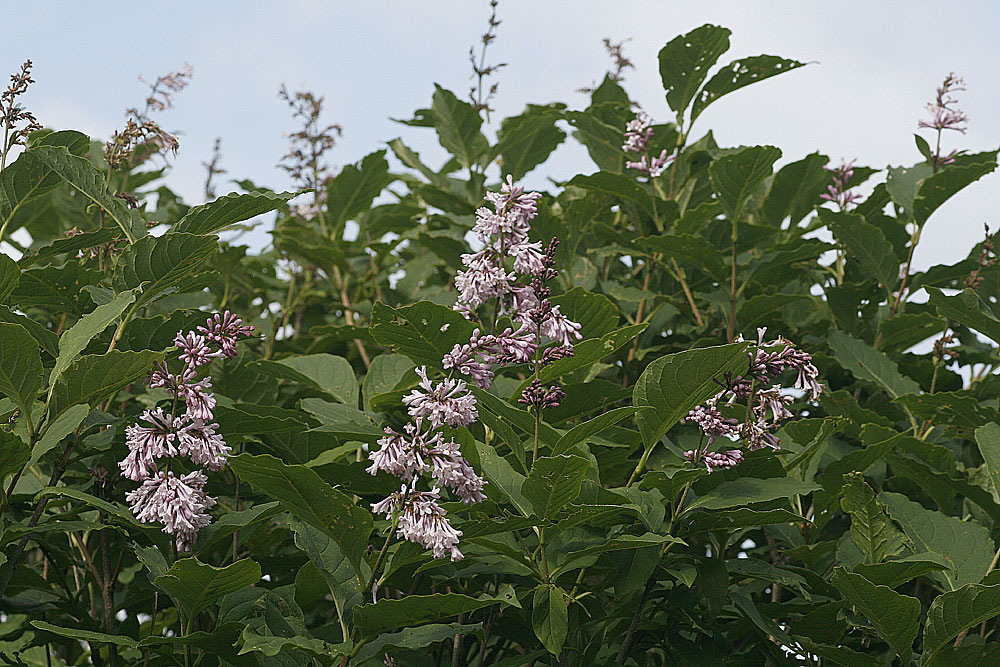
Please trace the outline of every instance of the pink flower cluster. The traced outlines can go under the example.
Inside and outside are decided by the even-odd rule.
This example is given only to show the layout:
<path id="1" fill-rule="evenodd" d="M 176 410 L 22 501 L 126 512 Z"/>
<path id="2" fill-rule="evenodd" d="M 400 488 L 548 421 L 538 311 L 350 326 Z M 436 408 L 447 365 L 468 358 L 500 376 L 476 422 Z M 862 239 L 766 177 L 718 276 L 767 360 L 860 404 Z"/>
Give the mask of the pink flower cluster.
<path id="1" fill-rule="evenodd" d="M 929 120 L 922 119 L 918 121 L 918 127 L 939 130 L 954 130 L 965 134 L 968 118 L 965 113 L 953 106 L 958 103 L 955 98 L 951 97 L 952 93 L 966 90 L 964 80 L 953 73 L 948 74 L 942 83 L 938 88 L 935 101 L 926 105 L 931 115 Z"/>
<path id="2" fill-rule="evenodd" d="M 634 119 L 628 122 L 626 126 L 625 141 L 622 147 L 623 151 L 635 153 L 641 156 L 638 161 L 626 161 L 625 168 L 636 169 L 651 179 L 660 176 L 666 166 L 673 156 L 668 155 L 668 151 L 664 148 L 658 156 L 653 156 L 648 153 L 648 145 L 654 134 L 651 126 L 652 122 L 650 116 L 640 109 Z"/>
<path id="3" fill-rule="evenodd" d="M 710 452 L 709 447 L 720 437 L 745 440 L 750 451 L 765 448 L 780 449 L 780 440 L 771 432 L 785 420 L 794 416 L 788 407 L 795 399 L 782 387 L 772 382 L 783 372 L 794 369 L 797 377 L 792 387 L 802 392 L 807 400 L 816 401 L 824 389 L 818 380 L 818 370 L 812 362 L 812 356 L 796 347 L 782 336 L 770 341 L 763 341 L 766 328 L 758 328 L 758 341 L 748 352 L 750 360 L 748 371 L 743 376 L 726 375 L 725 381 L 717 381 L 723 388 L 713 397 L 691 410 L 685 420 L 697 424 L 707 439 L 698 449 L 684 452 L 686 460 L 706 465 L 709 471 L 734 467 L 742 461 L 744 455 L 738 450 L 727 450 L 723 452 Z M 724 417 L 719 407 L 720 400 L 730 407 L 738 400 L 744 401 L 748 410 L 739 412 L 749 415 L 745 421 Z"/>
<path id="4" fill-rule="evenodd" d="M 452 527 L 439 501 L 442 487 L 466 503 L 482 502 L 485 482 L 469 465 L 453 438 L 446 438 L 442 429 L 472 425 L 479 417 L 476 400 L 463 376 L 483 390 L 492 386 L 495 365 L 550 362 L 572 354 L 572 341 L 581 338 L 580 325 L 570 320 L 548 301 L 549 289 L 543 284 L 558 274 L 553 267 L 557 242 L 555 238 L 544 251 L 540 242 L 529 242 L 530 222 L 537 214 L 538 193 L 526 193 L 508 177 L 499 192 L 487 193 L 486 200 L 494 206 L 477 210 L 474 231 L 484 247 L 476 253 L 462 255 L 466 270 L 458 272 L 455 283 L 460 295 L 454 308 L 473 321 L 479 307 L 492 302 L 495 315 L 508 315 L 518 328 L 508 327 L 498 333 L 484 333 L 476 327 L 467 343 L 456 344 L 442 359 L 442 366 L 450 375 L 437 382 L 430 379 L 426 365 L 416 369 L 420 384 L 402 399 L 412 420 L 401 433 L 386 427 L 386 436 L 378 440 L 380 448 L 368 455 L 372 463 L 367 470 L 373 476 L 381 469 L 404 481 L 400 491 L 371 506 L 374 512 L 396 518 L 398 536 L 433 550 L 434 557 L 463 558 L 457 544 L 462 533 Z M 557 405 L 562 393 L 557 386 L 545 390 L 546 405 Z M 416 490 L 420 476 L 429 476 L 430 491 Z M 557 342 L 540 353 L 540 340 L 544 336 Z M 517 282 L 520 273 L 531 277 L 529 284 Z"/>
<path id="5" fill-rule="evenodd" d="M 846 211 L 848 206 L 862 196 L 849 189 L 848 184 L 853 175 L 853 166 L 855 161 L 847 162 L 842 159 L 839 167 L 833 168 L 825 166 L 825 170 L 833 173 L 833 183 L 827 186 L 828 192 L 820 195 L 821 199 L 837 204 L 840 211 Z"/>
<path id="6" fill-rule="evenodd" d="M 126 427 L 126 444 L 130 452 L 119 464 L 123 475 L 132 481 L 141 482 L 141 486 L 126 495 L 133 513 L 142 522 L 158 522 L 164 525 L 163 532 L 174 535 L 178 551 L 189 551 L 199 530 L 211 522 L 207 510 L 216 504 L 216 500 L 204 492 L 207 476 L 199 470 L 186 474 L 175 474 L 169 467 L 174 457 L 188 457 L 193 464 L 215 471 L 225 466 L 231 449 L 217 431 L 219 425 L 213 422 L 216 401 L 211 391 L 211 377 L 198 378 L 198 368 L 220 357 L 235 358 L 237 339 L 252 335 L 254 328 L 227 311 L 207 319 L 206 325 L 176 336 L 174 344 L 180 351 L 178 358 L 184 365 L 178 374 L 171 373 L 166 363 L 157 363 L 149 378 L 150 388 L 164 388 L 174 399 L 170 413 L 161 408 L 143 411 L 138 422 Z M 158 459 L 168 459 L 167 470 L 159 470 Z M 177 406 L 183 403 L 184 411 L 178 415 Z"/>

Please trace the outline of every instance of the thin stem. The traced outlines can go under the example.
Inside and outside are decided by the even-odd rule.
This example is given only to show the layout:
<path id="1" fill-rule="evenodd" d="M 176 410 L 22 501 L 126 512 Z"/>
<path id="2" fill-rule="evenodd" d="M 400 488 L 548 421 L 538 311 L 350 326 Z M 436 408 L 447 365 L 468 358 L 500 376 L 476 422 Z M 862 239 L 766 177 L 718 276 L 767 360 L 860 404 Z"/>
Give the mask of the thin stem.
<path id="1" fill-rule="evenodd" d="M 737 222 L 734 220 L 732 224 L 731 266 L 730 294 L 729 295 L 729 316 L 727 326 L 727 342 L 733 342 L 735 336 L 736 314 L 737 290 L 736 286 L 737 280 L 737 237 L 738 231 Z"/>
<path id="2" fill-rule="evenodd" d="M 674 276 L 681 285 L 686 298 L 699 327 L 705 327 L 705 322 L 694 300 L 692 292 L 686 280 L 686 275 L 683 269 L 679 266 L 674 258 L 671 258 L 672 267 Z"/>
<path id="3" fill-rule="evenodd" d="M 624 664 L 630 650 L 634 635 L 644 607 L 648 599 L 650 593 L 655 583 L 655 576 L 651 576 L 647 581 L 639 602 L 634 613 L 629 627 L 623 640 L 619 651 L 616 658 L 616 664 Z"/>

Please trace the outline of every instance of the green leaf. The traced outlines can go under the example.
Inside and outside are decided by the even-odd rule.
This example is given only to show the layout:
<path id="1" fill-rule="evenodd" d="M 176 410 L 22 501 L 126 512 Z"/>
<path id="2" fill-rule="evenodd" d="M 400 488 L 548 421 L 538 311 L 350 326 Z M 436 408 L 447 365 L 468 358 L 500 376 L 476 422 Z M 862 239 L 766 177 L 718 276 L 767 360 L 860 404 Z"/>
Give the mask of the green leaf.
<path id="1" fill-rule="evenodd" d="M 706 107 L 722 96 L 746 86 L 782 73 L 804 66 L 806 63 L 770 55 L 760 55 L 734 61 L 725 66 L 712 77 L 702 88 L 694 102 L 691 113 L 691 123 L 695 120 Z"/>
<path id="2" fill-rule="evenodd" d="M 531 619 L 533 628 L 536 636 L 548 652 L 556 656 L 560 655 L 568 633 L 568 614 L 566 596 L 565 592 L 559 587 L 553 584 L 540 585 L 534 589 Z"/>
<path id="3" fill-rule="evenodd" d="M 890 515 L 903 529 L 914 545 L 915 555 L 927 552 L 940 557 L 951 567 L 938 577 L 951 591 L 970 583 L 979 583 L 987 573 L 995 551 L 995 547 L 987 529 L 972 521 L 966 521 L 927 509 L 898 493 L 883 492 L 878 495 L 878 500 L 886 506 Z"/>
<path id="4" fill-rule="evenodd" d="M 793 228 L 821 202 L 819 196 L 825 192 L 830 179 L 830 173 L 823 168 L 829 161 L 828 157 L 819 153 L 812 153 L 801 160 L 784 165 L 777 173 L 761 209 L 762 221 L 773 226 L 780 226 L 783 220 L 788 218 Z"/>
<path id="5" fill-rule="evenodd" d="M 351 363 L 342 357 L 326 354 L 314 354 L 290 357 L 276 361 L 262 360 L 255 363 L 266 374 L 317 388 L 339 402 L 352 406 L 357 406 L 359 386 Z"/>
<path id="6" fill-rule="evenodd" d="M 887 172 L 886 189 L 892 200 L 908 216 L 912 216 L 913 205 L 921 182 L 933 174 L 932 167 L 926 161 L 909 167 L 888 167 Z"/>
<path id="7" fill-rule="evenodd" d="M 919 184 L 913 206 L 913 217 L 917 224 L 923 226 L 932 213 L 951 197 L 972 183 L 995 170 L 997 166 L 995 152 L 993 157 L 990 161 L 965 165 L 951 165 L 928 177 Z"/>
<path id="8" fill-rule="evenodd" d="M 434 124 L 440 144 L 458 159 L 459 163 L 464 167 L 469 168 L 479 163 L 489 150 L 489 143 L 480 130 L 482 118 L 472 105 L 459 99 L 451 92 L 436 84 L 432 104 Z"/>
<path id="9" fill-rule="evenodd" d="M 32 254 L 25 255 L 18 260 L 18 264 L 23 270 L 40 261 L 66 253 L 74 253 L 78 251 L 95 247 L 112 241 L 116 235 L 114 229 L 106 227 L 91 232 L 87 232 L 64 238 L 57 239 L 47 245 L 43 246 Z"/>
<path id="10" fill-rule="evenodd" d="M 50 395 L 56 382 L 61 375 L 87 346 L 93 338 L 100 334 L 118 319 L 135 300 L 135 292 L 128 290 L 119 294 L 109 302 L 98 307 L 93 311 L 85 315 L 59 337 L 59 353 L 54 367 L 49 377 Z"/>
<path id="11" fill-rule="evenodd" d="M 9 475 L 16 473 L 22 469 L 28 461 L 30 456 L 28 445 L 12 432 L 0 431 L 0 483 Z"/>
<path id="12" fill-rule="evenodd" d="M 565 138 L 565 133 L 556 126 L 556 122 L 561 119 L 561 110 L 553 106 L 545 107 L 530 105 L 522 115 L 508 117 L 503 120 L 497 135 L 498 142 L 493 151 L 501 156 L 501 173 L 505 178 L 508 174 L 517 182 L 533 169 L 545 161 Z"/>
<path id="13" fill-rule="evenodd" d="M 76 488 L 57 486 L 48 486 L 43 488 L 34 495 L 36 500 L 52 497 L 66 497 L 83 503 L 106 514 L 110 517 L 115 519 L 123 525 L 133 530 L 145 528 L 140 522 L 135 519 L 130 510 L 125 508 L 120 505 L 114 504 L 86 493 Z"/>
<path id="14" fill-rule="evenodd" d="M 691 234 L 671 234 L 667 235 L 648 236 L 636 239 L 634 244 L 647 252 L 661 253 L 666 258 L 675 259 L 684 265 L 705 270 L 713 277 L 720 280 L 726 276 L 727 270 L 722 260 L 718 249 L 703 236 Z"/>
<path id="15" fill-rule="evenodd" d="M 975 584 L 968 584 L 960 589 L 940 595 L 931 602 L 923 635 L 923 660 L 927 660 L 961 632 L 990 619 L 1000 614 L 1000 585 L 986 586 Z"/>
<path id="16" fill-rule="evenodd" d="M 43 631 L 74 640 L 97 643 L 108 643 L 134 649 L 138 647 L 138 642 L 133 638 L 122 635 L 115 635 L 76 628 L 60 627 L 44 621 L 32 620 L 31 625 Z"/>
<path id="17" fill-rule="evenodd" d="M 539 515 L 545 518 L 551 518 L 561 509 L 567 505 L 576 501 L 579 496 L 583 479 L 591 463 L 584 457 L 573 455 L 560 455 L 549 457 L 542 457 L 535 461 L 527 478 L 522 484 L 522 493 Z"/>
<path id="18" fill-rule="evenodd" d="M 257 563 L 249 559 L 242 559 L 222 568 L 218 568 L 203 563 L 193 556 L 177 560 L 163 575 L 154 578 L 153 583 L 173 597 L 184 609 L 191 616 L 210 606 L 224 596 L 255 584 L 261 580 L 261 569 Z"/>
<path id="19" fill-rule="evenodd" d="M 373 527 L 371 513 L 356 504 L 348 495 L 331 487 L 312 469 L 301 465 L 287 465 L 271 455 L 252 455 L 244 453 L 230 459 L 233 470 L 242 480 L 250 484 L 256 491 L 281 502 L 284 509 L 303 521 L 318 528 L 335 541 L 349 560 L 360 577 L 364 576 L 365 569 L 364 556 Z"/>
<path id="20" fill-rule="evenodd" d="M 568 291 L 548 299 L 552 304 L 560 306 L 560 312 L 581 325 L 581 332 L 585 339 L 592 338 L 600 338 L 613 331 L 617 328 L 619 320 L 618 308 L 613 301 L 603 294 L 597 294 L 589 292 L 580 287 L 575 287 Z"/>
<path id="21" fill-rule="evenodd" d="M 844 476 L 843 496 L 841 500 L 841 508 L 851 516 L 850 532 L 855 543 L 865 556 L 867 564 L 881 563 L 885 558 L 888 544 L 887 525 L 888 520 L 884 509 L 877 503 L 874 493 L 859 472 L 853 472 Z"/>
<path id="22" fill-rule="evenodd" d="M 633 404 L 638 407 L 652 406 L 655 410 L 645 410 L 637 414 L 637 420 L 644 444 L 647 449 L 651 448 L 678 422 L 694 407 L 718 392 L 718 385 L 713 381 L 730 371 L 738 375 L 746 370 L 748 363 L 746 343 L 734 343 L 728 345 L 694 349 L 661 357 L 648 365 L 636 382 L 633 392 Z"/>
<path id="23" fill-rule="evenodd" d="M 165 353 L 149 351 L 134 352 L 114 350 L 103 355 L 89 355 L 81 357 L 69 365 L 59 378 L 52 389 L 49 410 L 50 418 L 54 419 L 71 407 L 80 404 L 92 405 L 110 396 L 123 387 L 147 375 L 154 363 L 165 359 Z"/>
<path id="24" fill-rule="evenodd" d="M 946 646 L 937 652 L 927 660 L 923 661 L 922 667 L 963 667 L 967 665 L 981 665 L 1000 664 L 1000 644 L 994 644 L 980 645 L 968 644 L 958 647 Z"/>
<path id="25" fill-rule="evenodd" d="M 345 614 L 361 601 L 362 594 L 361 585 L 352 565 L 342 550 L 330 536 L 317 528 L 292 517 L 289 522 L 289 526 L 295 534 L 295 545 L 305 552 L 321 573 L 329 588 L 339 617 L 349 619 Z"/>
<path id="26" fill-rule="evenodd" d="M 48 452 L 57 446 L 60 442 L 77 429 L 90 412 L 90 406 L 81 404 L 72 406 L 47 425 L 43 431 L 42 436 L 32 449 L 30 458 L 27 464 L 28 468 L 34 465 Z"/>
<path id="27" fill-rule="evenodd" d="M 25 152 L 31 154 L 71 186 L 100 207 L 119 227 L 131 243 L 147 235 L 145 224 L 138 211 L 127 206 L 124 200 L 115 197 L 107 190 L 105 174 L 92 165 L 86 158 L 74 155 L 64 146 L 40 146 Z"/>
<path id="28" fill-rule="evenodd" d="M 383 633 L 376 639 L 365 644 L 358 652 L 356 659 L 359 664 L 372 664 L 366 661 L 386 653 L 386 649 L 393 648 L 410 651 L 426 647 L 432 644 L 453 639 L 456 635 L 463 637 L 472 634 L 480 634 L 482 630 L 482 624 L 429 624 L 416 627 L 409 627 L 395 633 Z M 536 652 L 522 657 L 533 659 L 541 653 Z M 499 662 L 495 664 L 499 667 L 503 667 Z"/>
<path id="29" fill-rule="evenodd" d="M 509 503 L 523 516 L 527 517 L 530 513 L 529 501 L 522 495 L 522 488 L 526 478 L 516 471 L 507 460 L 499 455 L 494 447 L 477 441 L 475 445 L 477 462 L 479 471 L 488 483 L 485 489 L 485 493 L 492 498 L 497 494 L 501 495 L 503 500 Z"/>
<path id="30" fill-rule="evenodd" d="M 600 171 L 595 174 L 574 176 L 566 185 L 579 187 L 589 191 L 609 195 L 624 203 L 636 205 L 640 209 L 650 218 L 654 220 L 660 220 L 668 215 L 669 204 L 658 200 L 631 177 L 621 174 Z"/>
<path id="31" fill-rule="evenodd" d="M 603 431 L 636 413 L 638 408 L 631 406 L 627 406 L 607 411 L 590 420 L 577 425 L 562 435 L 552 448 L 552 455 L 554 456 L 562 454 L 573 448 L 578 444 L 585 441 L 590 437 Z"/>
<path id="32" fill-rule="evenodd" d="M 16 288 L 20 278 L 21 271 L 17 262 L 6 255 L 0 255 L 0 302 L 5 301 Z"/>
<path id="33" fill-rule="evenodd" d="M 715 159 L 709 167 L 709 174 L 712 186 L 732 222 L 740 220 L 745 207 L 766 179 L 771 176 L 774 162 L 781 157 L 781 150 L 772 146 L 752 146 Z"/>
<path id="34" fill-rule="evenodd" d="M 374 200 L 394 179 L 389 173 L 389 166 L 385 156 L 385 149 L 366 155 L 358 165 L 347 165 L 327 184 L 327 199 L 326 206 L 332 228 L 332 238 L 338 241 L 341 237 L 347 221 L 353 219 L 370 208 Z"/>
<path id="35" fill-rule="evenodd" d="M 880 229 L 866 222 L 862 216 L 852 213 L 831 211 L 827 209 L 820 209 L 820 218 L 832 231 L 835 237 L 844 247 L 848 257 L 856 261 L 861 271 L 869 277 L 875 279 L 888 293 L 892 293 L 899 277 L 899 263 L 890 245 Z"/>
<path id="36" fill-rule="evenodd" d="M 414 362 L 404 355 L 396 354 L 381 354 L 373 359 L 370 367 L 366 373 L 362 384 L 363 407 L 367 409 L 371 408 L 371 400 L 374 396 L 393 390 L 403 378 L 407 372 L 414 368 Z"/>
<path id="37" fill-rule="evenodd" d="M 322 425 L 314 430 L 335 434 L 346 439 L 364 442 L 373 443 L 385 435 L 384 431 L 367 415 L 356 407 L 330 402 L 317 398 L 308 398 L 300 401 L 300 407 L 320 421 Z"/>
<path id="38" fill-rule="evenodd" d="M 719 509 L 744 506 L 750 503 L 764 502 L 782 498 L 790 498 L 796 495 L 804 495 L 823 488 L 817 484 L 801 481 L 791 477 L 759 478 L 743 477 L 733 480 L 724 482 L 708 493 L 699 497 L 689 504 L 688 509 Z"/>
<path id="39" fill-rule="evenodd" d="M 0 395 L 8 397 L 15 402 L 24 414 L 28 414 L 39 390 L 42 377 L 42 366 L 38 344 L 25 328 L 18 324 L 0 323 Z"/>
<path id="40" fill-rule="evenodd" d="M 624 127 L 627 118 L 631 116 L 628 105 L 620 102 L 606 102 L 591 105 L 586 111 L 565 111 L 566 120 L 575 128 L 574 137 L 585 146 L 590 157 L 601 171 L 617 174 L 622 173 L 626 155 L 622 148 Z"/>
<path id="41" fill-rule="evenodd" d="M 434 368 L 441 368 L 442 357 L 449 352 L 455 344 L 468 341 L 475 326 L 459 313 L 447 307 L 427 301 L 422 301 L 395 309 L 377 301 L 372 310 L 370 332 L 376 342 L 407 356 L 417 364 L 424 364 Z"/>
<path id="42" fill-rule="evenodd" d="M 249 403 L 235 403 L 216 407 L 215 420 L 219 425 L 219 430 L 228 437 L 247 436 L 258 436 L 271 433 L 304 432 L 308 427 L 308 423 L 298 411 L 284 409 L 269 405 L 260 405 Z"/>
<path id="43" fill-rule="evenodd" d="M 833 434 L 839 431 L 841 427 L 847 424 L 849 420 L 839 417 L 824 417 L 826 418 L 801 419 L 788 423 L 785 427 L 785 431 L 796 444 L 802 445 L 802 449 L 791 458 L 785 465 L 786 472 L 800 466 L 805 470 L 813 458 L 822 448 Z"/>
<path id="44" fill-rule="evenodd" d="M 838 363 L 853 374 L 856 378 L 873 383 L 883 389 L 894 399 L 904 394 L 918 393 L 920 388 L 916 381 L 901 374 L 896 363 L 882 352 L 851 336 L 839 331 L 832 331 L 829 335 L 829 344 Z"/>
<path id="45" fill-rule="evenodd" d="M 234 224 L 248 220 L 256 216 L 276 210 L 300 193 L 287 192 L 278 194 L 260 191 L 253 192 L 227 194 L 211 202 L 191 208 L 173 227 L 173 231 L 200 235 L 213 234 Z"/>
<path id="46" fill-rule="evenodd" d="M 728 50 L 731 31 L 722 27 L 706 24 L 673 39 L 660 50 L 658 56 L 660 74 L 669 107 L 680 116 L 695 97 L 696 92 L 719 57 Z"/>
<path id="47" fill-rule="evenodd" d="M 55 333 L 36 321 L 14 311 L 6 306 L 0 305 L 0 322 L 22 326 L 23 328 L 27 330 L 45 352 L 54 358 L 58 354 L 57 350 L 58 346 L 58 337 Z"/>
<path id="48" fill-rule="evenodd" d="M 941 563 L 930 560 L 919 560 L 920 556 L 912 556 L 907 558 L 874 564 L 860 564 L 855 566 L 854 570 L 876 585 L 886 586 L 893 589 L 917 577 L 933 572 L 944 570 L 947 566 Z"/>
<path id="49" fill-rule="evenodd" d="M 1000 489 L 1000 424 L 990 423 L 982 426 L 975 431 L 975 439 L 995 489 Z"/>
<path id="50" fill-rule="evenodd" d="M 849 572 L 842 567 L 837 567 L 831 577 L 831 583 L 863 614 L 867 617 L 879 634 L 905 663 L 911 663 L 912 645 L 918 632 L 921 607 L 918 599 L 902 595 L 887 587 L 874 585 L 860 575 Z"/>
<path id="51" fill-rule="evenodd" d="M 427 595 L 411 595 L 398 599 L 382 599 L 375 603 L 357 607 L 354 613 L 354 621 L 363 637 L 374 637 L 388 630 L 400 627 L 416 625 L 474 611 L 489 606 L 501 603 L 510 605 L 515 603 L 516 597 L 510 588 L 502 589 L 499 596 L 483 595 L 477 598 L 455 593 L 450 593 Z"/>
<path id="52" fill-rule="evenodd" d="M 573 356 L 560 359 L 543 368 L 539 374 L 539 379 L 543 382 L 549 382 L 579 369 L 586 368 L 606 357 L 616 352 L 636 338 L 647 327 L 649 323 L 643 323 L 636 325 L 631 325 L 608 333 L 599 338 L 592 338 L 580 341 L 573 346 L 574 352 Z M 529 384 L 530 380 L 525 380 L 519 388 L 516 394 Z"/>
<path id="53" fill-rule="evenodd" d="M 973 289 L 965 289 L 952 296 L 945 295 L 942 290 L 936 287 L 924 286 L 925 291 L 929 294 L 929 304 L 936 309 L 940 315 L 979 332 L 1000 344 L 1000 321 L 993 314 L 990 308 Z"/>
<path id="54" fill-rule="evenodd" d="M 112 285 L 117 293 L 142 287 L 142 293 L 136 301 L 135 307 L 146 304 L 164 295 L 181 291 L 198 268 L 218 251 L 218 239 L 213 236 L 201 236 L 178 232 L 170 232 L 160 237 L 146 237 L 127 247 L 118 259 L 112 278 Z"/>

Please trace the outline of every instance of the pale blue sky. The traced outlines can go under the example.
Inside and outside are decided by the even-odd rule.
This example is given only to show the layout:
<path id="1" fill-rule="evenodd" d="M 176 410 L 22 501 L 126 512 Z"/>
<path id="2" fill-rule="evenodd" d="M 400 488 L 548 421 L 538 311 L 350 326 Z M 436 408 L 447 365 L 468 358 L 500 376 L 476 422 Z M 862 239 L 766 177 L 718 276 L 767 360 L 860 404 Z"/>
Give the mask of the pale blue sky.
<path id="1" fill-rule="evenodd" d="M 194 68 L 193 82 L 159 119 L 166 128 L 183 133 L 169 183 L 191 203 L 201 202 L 203 167 L 216 136 L 222 137 L 226 177 L 247 178 L 280 190 L 290 183 L 274 166 L 286 149 L 284 133 L 295 128 L 276 92 L 284 81 L 290 89 L 307 88 L 326 97 L 325 119 L 344 125 L 344 137 L 330 157 L 335 164 L 354 162 L 398 135 L 436 166 L 443 157 L 432 131 L 392 123 L 429 103 L 435 81 L 464 97 L 470 84 L 467 52 L 482 31 L 488 14 L 487 0 L 328 2 L 308 1 L 124 2 L 39 2 L 7 4 L 7 30 L 0 48 L 0 69 L 11 73 L 25 57 L 33 59 L 35 84 L 24 100 L 45 125 L 78 129 L 105 138 L 122 123 L 124 108 L 142 103 L 145 91 L 136 76 L 151 78 L 189 62 Z M 816 150 L 878 168 L 917 161 L 912 135 L 941 78 L 953 69 L 967 80 L 969 91 L 960 94 L 960 106 L 970 117 L 968 134 L 947 136 L 947 147 L 980 151 L 1000 147 L 1000 52 L 996 37 L 1000 8 L 996 2 L 882 2 L 685 2 L 500 0 L 501 25 L 490 59 L 509 63 L 500 73 L 496 118 L 519 112 L 526 103 L 561 101 L 580 109 L 588 100 L 575 89 L 599 80 L 608 66 L 600 38 L 632 38 L 625 50 L 637 67 L 627 73 L 627 89 L 657 121 L 669 120 L 657 70 L 656 53 L 668 39 L 708 21 L 733 29 L 732 48 L 722 61 L 764 52 L 817 63 L 723 98 L 700 117 L 695 135 L 713 128 L 720 145 L 772 144 L 781 147 L 788 162 Z M 1000 224 L 990 205 L 1000 179 L 993 173 L 951 201 L 930 220 L 915 260 L 917 266 L 960 259 L 981 236 L 983 223 Z M 582 148 L 568 142 L 545 166 L 529 175 L 527 184 L 544 188 L 546 174 L 558 177 L 595 170 Z"/>

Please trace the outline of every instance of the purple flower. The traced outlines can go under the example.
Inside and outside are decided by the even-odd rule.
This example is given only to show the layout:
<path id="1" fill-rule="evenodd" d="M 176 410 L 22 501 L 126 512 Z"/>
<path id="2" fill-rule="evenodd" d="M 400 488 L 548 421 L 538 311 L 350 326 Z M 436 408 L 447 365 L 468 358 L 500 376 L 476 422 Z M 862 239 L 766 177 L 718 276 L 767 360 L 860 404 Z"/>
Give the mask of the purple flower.
<path id="1" fill-rule="evenodd" d="M 225 466 L 231 449 L 225 442 L 222 436 L 216 432 L 219 424 L 213 423 L 207 423 L 199 419 L 195 419 L 182 426 L 177 432 L 179 454 L 189 456 L 194 463 L 215 471 Z"/>
<path id="2" fill-rule="evenodd" d="M 402 399 L 412 417 L 417 418 L 427 418 L 433 428 L 437 428 L 443 423 L 453 426 L 466 426 L 478 420 L 475 397 L 467 391 L 466 383 L 461 380 L 445 379 L 434 386 L 427 376 L 426 366 L 420 366 L 415 371 L 421 379 L 419 385 L 423 391 L 416 389 Z"/>
<path id="3" fill-rule="evenodd" d="M 522 392 L 518 402 L 538 410 L 546 408 L 554 408 L 559 406 L 561 401 L 566 395 L 558 385 L 553 385 L 549 387 L 545 387 L 538 378 L 534 378 L 531 382 Z"/>
<path id="4" fill-rule="evenodd" d="M 222 354 L 228 358 L 234 358 L 236 354 L 236 343 L 238 338 L 251 336 L 255 328 L 251 325 L 244 325 L 241 319 L 227 310 L 221 315 L 217 313 L 206 320 L 206 326 L 198 326 L 197 331 L 204 335 L 208 340 L 220 346 Z"/>
<path id="5" fill-rule="evenodd" d="M 438 485 L 449 489 L 464 502 L 468 504 L 484 501 L 486 497 L 482 492 L 486 482 L 473 470 L 461 453 L 458 444 L 453 440 L 436 442 L 435 447 L 428 452 L 432 463 L 431 476 L 437 481 Z"/>
<path id="6" fill-rule="evenodd" d="M 118 464 L 124 475 L 133 481 L 143 481 L 155 468 L 154 459 L 177 455 L 178 451 L 175 444 L 177 439 L 176 428 L 182 421 L 178 418 L 173 418 L 161 409 L 143 411 L 138 423 L 126 427 L 126 443 L 130 453 Z"/>
<path id="7" fill-rule="evenodd" d="M 625 143 L 621 149 L 627 152 L 645 153 L 648 143 L 653 138 L 653 131 L 651 127 L 652 122 L 650 116 L 642 110 L 638 110 L 636 114 L 635 118 L 626 124 Z"/>
<path id="8" fill-rule="evenodd" d="M 646 155 L 642 155 L 639 161 L 627 161 L 624 167 L 638 170 L 650 178 L 655 178 L 660 176 L 666 166 L 674 157 L 668 154 L 667 150 L 663 149 L 658 157 L 650 157 Z"/>
<path id="9" fill-rule="evenodd" d="M 828 192 L 820 195 L 821 199 L 837 204 L 840 211 L 844 211 L 856 200 L 862 197 L 848 188 L 848 184 L 853 175 L 853 166 L 855 161 L 847 162 L 842 159 L 840 167 L 832 168 L 828 165 L 823 167 L 825 170 L 833 173 L 833 184 L 827 186 Z"/>
<path id="10" fill-rule="evenodd" d="M 708 439 L 706 446 L 710 446 L 718 437 L 736 435 L 739 422 L 736 418 L 725 418 L 715 405 L 715 399 L 711 399 L 703 406 L 699 405 L 690 411 L 684 421 L 692 422 L 698 425 Z"/>
<path id="11" fill-rule="evenodd" d="M 447 512 L 437 503 L 440 498 L 437 488 L 427 492 L 409 491 L 405 484 L 399 492 L 395 492 L 383 500 L 372 505 L 373 512 L 389 517 L 402 509 L 398 523 L 398 536 L 432 550 L 435 558 L 450 556 L 452 561 L 462 560 L 463 556 L 457 547 L 462 532 L 454 529 L 446 517 Z"/>
<path id="12" fill-rule="evenodd" d="M 146 479 L 140 487 L 128 493 L 127 498 L 133 513 L 139 521 L 147 523 L 158 522 L 164 525 L 163 532 L 174 535 L 178 551 L 189 551 L 199 530 L 212 522 L 206 511 L 217 503 L 203 491 L 207 479 L 201 471 L 196 471 L 178 478 L 173 472 L 160 472 L 155 476 Z"/>
<path id="13" fill-rule="evenodd" d="M 544 255 L 540 242 L 535 242 L 521 241 L 523 242 L 513 244 L 508 247 L 508 254 L 514 258 L 513 270 L 516 272 L 523 274 L 537 275 L 542 273 L 545 268 L 543 264 Z"/>
<path id="14" fill-rule="evenodd" d="M 581 325 L 569 319 L 560 312 L 560 305 L 552 306 L 549 316 L 542 322 L 541 327 L 542 334 L 556 341 L 565 346 L 572 345 L 574 337 L 577 341 L 583 338 L 580 332 Z"/>
<path id="15" fill-rule="evenodd" d="M 208 421 L 213 420 L 216 401 L 213 394 L 208 391 L 211 387 L 210 377 L 206 377 L 199 381 L 180 385 L 177 390 L 177 395 L 185 400 L 188 415 L 193 419 Z"/>
<path id="16" fill-rule="evenodd" d="M 730 469 L 740 464 L 743 460 L 743 454 L 740 450 L 734 449 L 733 450 L 706 452 L 702 453 L 700 462 L 704 464 L 710 473 L 717 469 Z M 694 462 L 696 459 L 696 452 L 693 450 L 684 451 L 684 456 L 686 460 Z"/>
<path id="17" fill-rule="evenodd" d="M 939 130 L 954 130 L 964 134 L 967 129 L 966 125 L 968 118 L 965 113 L 953 106 L 958 103 L 955 98 L 951 97 L 951 93 L 966 90 L 964 80 L 952 72 L 947 75 L 942 84 L 938 87 L 935 101 L 926 105 L 931 115 L 929 120 L 918 120 L 918 127 Z"/>
<path id="18" fill-rule="evenodd" d="M 223 355 L 219 351 L 213 352 L 207 344 L 205 336 L 197 334 L 195 331 L 190 331 L 185 335 L 177 334 L 174 341 L 174 345 L 181 349 L 180 360 L 193 369 L 208 363 L 213 359 Z"/>

